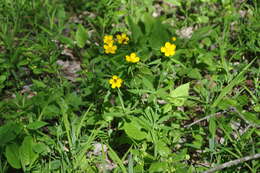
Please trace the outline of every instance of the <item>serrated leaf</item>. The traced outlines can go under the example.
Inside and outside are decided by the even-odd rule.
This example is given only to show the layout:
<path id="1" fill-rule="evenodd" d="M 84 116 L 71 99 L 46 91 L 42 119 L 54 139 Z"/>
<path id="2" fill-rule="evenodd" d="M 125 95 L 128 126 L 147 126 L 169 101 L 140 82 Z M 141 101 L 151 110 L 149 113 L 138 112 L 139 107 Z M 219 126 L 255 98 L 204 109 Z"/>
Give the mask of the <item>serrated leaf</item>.
<path id="1" fill-rule="evenodd" d="M 189 95 L 189 83 L 187 83 L 182 85 L 181 85 L 174 90 L 170 92 L 170 94 L 168 98 L 169 101 L 176 106 L 182 106 L 185 102 L 187 98 Z"/>
<path id="2" fill-rule="evenodd" d="M 21 168 L 21 166 L 19 158 L 19 152 L 17 144 L 11 144 L 7 146 L 5 150 L 5 155 L 9 164 L 14 168 L 19 169 Z"/>
<path id="3" fill-rule="evenodd" d="M 79 47 L 82 48 L 84 47 L 88 38 L 88 36 L 85 28 L 80 24 L 80 26 L 79 24 L 76 32 L 76 42 Z"/>

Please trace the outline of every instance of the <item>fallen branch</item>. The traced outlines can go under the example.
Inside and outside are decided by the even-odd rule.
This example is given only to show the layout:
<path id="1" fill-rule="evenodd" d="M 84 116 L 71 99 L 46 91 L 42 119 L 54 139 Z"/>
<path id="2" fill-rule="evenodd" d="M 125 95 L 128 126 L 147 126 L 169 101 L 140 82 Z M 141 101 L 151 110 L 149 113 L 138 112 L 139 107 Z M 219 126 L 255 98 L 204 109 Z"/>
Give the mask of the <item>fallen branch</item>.
<path id="1" fill-rule="evenodd" d="M 248 161 L 254 159 L 260 158 L 260 153 L 258 153 L 256 154 L 251 156 L 247 156 L 242 158 L 230 161 L 215 167 L 203 172 L 204 173 L 212 173 L 216 171 L 222 170 L 222 169 L 236 165 L 240 163 Z"/>
<path id="2" fill-rule="evenodd" d="M 185 125 L 184 128 L 189 128 L 194 125 L 204 120 L 211 118 L 211 117 L 219 115 L 228 112 L 226 111 L 222 111 L 220 112 L 216 112 L 218 113 L 211 114 L 200 119 L 195 121 L 192 123 L 188 125 Z"/>

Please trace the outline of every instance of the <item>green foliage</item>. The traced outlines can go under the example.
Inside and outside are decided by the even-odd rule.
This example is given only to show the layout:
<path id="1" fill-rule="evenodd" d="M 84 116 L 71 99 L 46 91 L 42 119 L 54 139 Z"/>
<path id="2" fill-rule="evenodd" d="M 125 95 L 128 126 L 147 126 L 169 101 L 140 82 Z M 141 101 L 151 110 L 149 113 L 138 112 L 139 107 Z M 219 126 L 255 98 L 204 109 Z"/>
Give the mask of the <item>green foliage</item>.
<path id="1" fill-rule="evenodd" d="M 202 172 L 211 167 L 242 157 L 260 152 L 259 85 L 260 68 L 259 53 L 259 31 L 260 9 L 256 1 L 200 0 L 183 1 L 179 0 L 151 1 L 124 0 L 58 1 L 2 0 L 0 4 L 0 126 L 0 173 L 11 172 L 165 172 Z M 252 160 L 219 171 L 222 172 L 257 172 L 259 168 L 259 160 Z M 113 36 L 112 44 L 104 43 L 104 38 L 109 35 Z M 114 46 L 115 53 L 106 53 L 106 46 Z M 112 77 L 123 80 L 113 89 L 111 83 L 119 82 Z M 167 57 L 165 51 L 175 54 Z M 166 42 L 172 46 L 166 50 Z M 136 57 L 131 57 L 131 53 L 135 53 Z M 131 61 L 125 57 L 130 56 Z M 127 38 L 123 39 L 123 33 Z"/>

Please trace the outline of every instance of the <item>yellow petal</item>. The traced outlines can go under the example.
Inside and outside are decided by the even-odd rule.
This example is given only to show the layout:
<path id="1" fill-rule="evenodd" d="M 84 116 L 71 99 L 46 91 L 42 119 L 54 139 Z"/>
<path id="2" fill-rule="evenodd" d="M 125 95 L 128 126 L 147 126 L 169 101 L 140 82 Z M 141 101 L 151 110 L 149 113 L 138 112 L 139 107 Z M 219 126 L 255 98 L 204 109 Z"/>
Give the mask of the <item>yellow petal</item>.
<path id="1" fill-rule="evenodd" d="M 131 53 L 130 56 L 131 58 L 135 58 L 136 56 L 136 54 L 135 53 Z"/>
<path id="2" fill-rule="evenodd" d="M 112 79 L 118 79 L 118 76 L 114 75 L 113 74 Z"/>
<path id="3" fill-rule="evenodd" d="M 113 79 L 110 79 L 109 82 L 111 85 L 113 83 Z"/>
<path id="4" fill-rule="evenodd" d="M 166 50 L 166 48 L 165 47 L 161 47 L 161 52 L 165 52 Z"/>
<path id="5" fill-rule="evenodd" d="M 115 88 L 116 86 L 116 84 L 114 82 L 111 86 L 111 88 Z"/>
<path id="6" fill-rule="evenodd" d="M 169 52 L 165 52 L 165 56 L 170 56 Z"/>
<path id="7" fill-rule="evenodd" d="M 166 42 L 165 45 L 166 49 L 167 48 L 171 46 L 171 43 L 170 42 Z"/>

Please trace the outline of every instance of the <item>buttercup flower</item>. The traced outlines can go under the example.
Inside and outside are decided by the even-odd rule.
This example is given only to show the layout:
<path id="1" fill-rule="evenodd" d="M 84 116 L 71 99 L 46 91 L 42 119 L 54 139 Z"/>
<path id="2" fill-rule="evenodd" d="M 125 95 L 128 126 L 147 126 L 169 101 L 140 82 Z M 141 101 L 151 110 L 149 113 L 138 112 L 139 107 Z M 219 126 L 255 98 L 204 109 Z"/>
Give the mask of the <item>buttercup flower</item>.
<path id="1" fill-rule="evenodd" d="M 172 41 L 176 41 L 176 37 L 172 37 Z"/>
<path id="2" fill-rule="evenodd" d="M 121 34 L 116 35 L 117 40 L 119 44 L 128 44 L 129 38 L 125 33 L 123 33 L 120 35 Z"/>
<path id="3" fill-rule="evenodd" d="M 125 56 L 126 60 L 126 61 L 134 63 L 136 63 L 140 61 L 140 59 L 141 58 L 137 57 L 136 53 L 131 53 L 129 57 L 129 55 Z"/>
<path id="4" fill-rule="evenodd" d="M 104 44 L 105 53 L 107 54 L 112 53 L 110 54 L 115 54 L 115 52 L 117 48 L 117 46 L 115 45 L 112 44 L 114 43 L 110 43 L 105 45 Z"/>
<path id="5" fill-rule="evenodd" d="M 105 35 L 103 39 L 104 43 L 107 44 L 113 44 L 114 43 L 113 36 L 111 35 Z"/>
<path id="6" fill-rule="evenodd" d="M 115 87 L 120 88 L 121 87 L 123 80 L 117 76 L 115 75 L 113 75 L 111 79 L 109 81 L 110 85 L 111 83 L 111 88 L 117 88 Z"/>
<path id="7" fill-rule="evenodd" d="M 169 43 L 171 42 L 166 42 L 164 47 L 161 47 L 161 52 L 165 54 L 165 56 L 173 56 L 175 53 L 176 45 L 174 44 Z"/>

